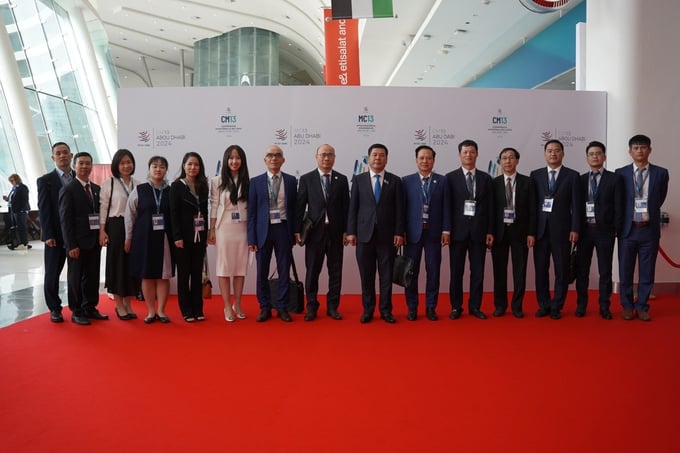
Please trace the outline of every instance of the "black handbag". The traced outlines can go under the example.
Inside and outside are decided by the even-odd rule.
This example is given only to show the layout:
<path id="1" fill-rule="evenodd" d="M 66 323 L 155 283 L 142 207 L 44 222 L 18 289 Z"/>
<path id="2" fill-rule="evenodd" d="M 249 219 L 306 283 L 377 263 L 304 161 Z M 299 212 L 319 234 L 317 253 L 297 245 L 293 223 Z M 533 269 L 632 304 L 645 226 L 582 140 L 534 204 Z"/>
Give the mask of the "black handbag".
<path id="1" fill-rule="evenodd" d="M 314 224 L 312 220 L 311 220 L 306 214 L 302 223 L 300 234 L 300 246 L 304 246 Z"/>
<path id="2" fill-rule="evenodd" d="M 289 280 L 288 297 L 288 304 L 286 308 L 290 313 L 301 314 L 304 310 L 304 285 L 299 279 L 294 258 L 291 253 L 291 263 L 294 279 L 290 279 L 288 275 Z M 273 272 L 268 281 L 270 289 L 270 296 L 272 300 L 275 300 L 278 293 L 279 277 L 275 278 Z"/>
<path id="3" fill-rule="evenodd" d="M 403 250 L 401 246 L 395 258 L 392 275 L 392 282 L 400 286 L 405 287 L 411 286 L 414 276 L 414 269 L 415 263 L 413 259 L 403 254 Z"/>
<path id="4" fill-rule="evenodd" d="M 571 284 L 576 280 L 578 272 L 578 249 L 576 243 L 573 243 L 571 249 L 569 260 L 568 279 L 568 283 Z"/>

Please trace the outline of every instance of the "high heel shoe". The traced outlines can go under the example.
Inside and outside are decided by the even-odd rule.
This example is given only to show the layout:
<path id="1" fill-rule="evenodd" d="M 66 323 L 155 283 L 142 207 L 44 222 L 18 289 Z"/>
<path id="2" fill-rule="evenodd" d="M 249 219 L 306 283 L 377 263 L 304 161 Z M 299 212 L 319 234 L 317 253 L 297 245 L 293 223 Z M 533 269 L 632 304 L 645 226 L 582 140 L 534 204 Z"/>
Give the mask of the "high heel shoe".
<path id="1" fill-rule="evenodd" d="M 135 319 L 128 313 L 124 315 L 120 315 L 117 309 L 117 307 L 114 308 L 114 309 L 117 316 L 120 320 L 128 320 Z"/>
<path id="2" fill-rule="evenodd" d="M 236 317 L 239 319 L 246 319 L 246 315 L 239 307 L 239 310 L 236 310 L 235 305 L 232 305 L 232 311 L 236 313 Z"/>
<path id="3" fill-rule="evenodd" d="M 228 314 L 226 308 L 224 311 L 225 319 L 225 321 L 230 322 L 234 322 L 235 319 L 233 313 L 232 314 Z"/>

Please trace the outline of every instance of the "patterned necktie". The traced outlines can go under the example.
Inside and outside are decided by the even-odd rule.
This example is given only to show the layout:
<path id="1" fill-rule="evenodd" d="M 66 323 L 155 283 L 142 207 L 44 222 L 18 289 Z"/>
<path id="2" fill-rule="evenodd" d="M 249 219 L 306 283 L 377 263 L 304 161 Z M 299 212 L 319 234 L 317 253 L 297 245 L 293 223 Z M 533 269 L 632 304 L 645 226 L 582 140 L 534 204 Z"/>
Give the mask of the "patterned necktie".
<path id="1" fill-rule="evenodd" d="M 327 200 L 330 192 L 330 175 L 328 174 L 324 174 L 324 193 Z"/>
<path id="2" fill-rule="evenodd" d="M 513 197 L 512 182 L 512 178 L 507 176 L 507 180 L 505 188 L 506 192 L 506 207 L 510 209 L 513 209 Z"/>
<path id="3" fill-rule="evenodd" d="M 556 171 L 557 170 L 550 170 L 550 176 L 548 188 L 550 193 L 552 194 L 554 192 L 556 181 L 555 177 Z"/>
<path id="4" fill-rule="evenodd" d="M 90 184 L 88 183 L 85 184 L 85 189 L 90 205 L 94 206 L 94 202 L 93 195 L 90 188 Z"/>
<path id="5" fill-rule="evenodd" d="M 270 199 L 270 207 L 275 208 L 277 208 L 276 207 L 278 203 L 278 195 L 280 188 L 280 175 L 273 175 L 272 178 L 272 191 Z"/>
<path id="6" fill-rule="evenodd" d="M 376 202 L 377 203 L 379 202 L 380 198 L 381 187 L 380 184 L 380 175 L 375 174 L 377 175 L 374 176 L 375 180 L 374 189 L 374 194 Z"/>
<path id="7" fill-rule="evenodd" d="M 643 191 L 644 179 L 643 177 L 645 169 L 646 168 L 636 169 L 636 195 L 639 199 L 643 197 Z"/>
<path id="8" fill-rule="evenodd" d="M 430 202 L 429 201 L 429 193 L 430 181 L 430 177 L 425 177 L 422 179 L 423 185 L 423 194 L 425 202 L 426 203 Z"/>
<path id="9" fill-rule="evenodd" d="M 591 173 L 590 194 L 590 201 L 594 201 L 597 193 L 597 187 L 598 189 L 597 181 L 597 177 L 599 174 L 599 172 L 593 172 Z"/>
<path id="10" fill-rule="evenodd" d="M 466 177 L 466 184 L 469 195 L 469 198 L 472 199 L 474 198 L 474 186 L 473 182 L 472 173 L 468 171 Z"/>

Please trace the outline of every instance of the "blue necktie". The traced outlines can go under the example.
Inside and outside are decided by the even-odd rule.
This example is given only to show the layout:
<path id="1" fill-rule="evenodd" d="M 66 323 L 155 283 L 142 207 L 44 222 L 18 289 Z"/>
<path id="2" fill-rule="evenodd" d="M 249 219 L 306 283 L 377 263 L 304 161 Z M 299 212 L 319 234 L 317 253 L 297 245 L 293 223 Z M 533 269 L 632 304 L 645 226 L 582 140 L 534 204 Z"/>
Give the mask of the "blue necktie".
<path id="1" fill-rule="evenodd" d="M 381 189 L 380 182 L 380 177 L 379 175 L 375 175 L 374 194 L 376 202 L 377 203 L 379 202 Z"/>
<path id="2" fill-rule="evenodd" d="M 597 177 L 599 174 L 599 172 L 592 172 L 591 174 L 590 201 L 594 201 L 596 196 L 597 190 Z"/>
<path id="3" fill-rule="evenodd" d="M 555 177 L 556 171 L 554 170 L 550 170 L 550 174 L 551 174 L 548 187 L 549 191 L 552 194 L 554 192 L 556 181 Z"/>
<path id="4" fill-rule="evenodd" d="M 466 184 L 469 195 L 469 198 L 472 199 L 474 198 L 474 185 L 472 177 L 472 173 L 468 171 L 466 177 Z"/>

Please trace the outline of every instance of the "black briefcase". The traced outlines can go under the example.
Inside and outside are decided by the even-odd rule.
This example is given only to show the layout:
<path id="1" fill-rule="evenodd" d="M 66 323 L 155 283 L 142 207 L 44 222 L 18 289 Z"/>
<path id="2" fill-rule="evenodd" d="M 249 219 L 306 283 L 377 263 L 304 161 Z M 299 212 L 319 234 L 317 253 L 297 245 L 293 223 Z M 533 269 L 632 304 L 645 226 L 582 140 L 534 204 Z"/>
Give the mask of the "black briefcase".
<path id="1" fill-rule="evenodd" d="M 294 259 L 291 254 L 291 262 L 294 279 L 289 278 L 288 301 L 287 310 L 292 313 L 299 314 L 304 311 L 304 284 L 299 280 Z M 276 300 L 278 292 L 279 280 L 280 277 L 274 278 L 274 274 L 272 274 L 269 279 L 270 295 L 271 300 Z"/>
<path id="2" fill-rule="evenodd" d="M 395 258 L 393 267 L 392 278 L 393 283 L 403 287 L 408 287 L 412 283 L 414 276 L 414 269 L 415 263 L 413 259 L 403 254 L 403 250 L 401 246 L 398 253 Z"/>
<path id="3" fill-rule="evenodd" d="M 571 249 L 569 260 L 568 279 L 568 283 L 571 284 L 576 280 L 578 272 L 578 249 L 576 243 L 573 243 Z"/>

